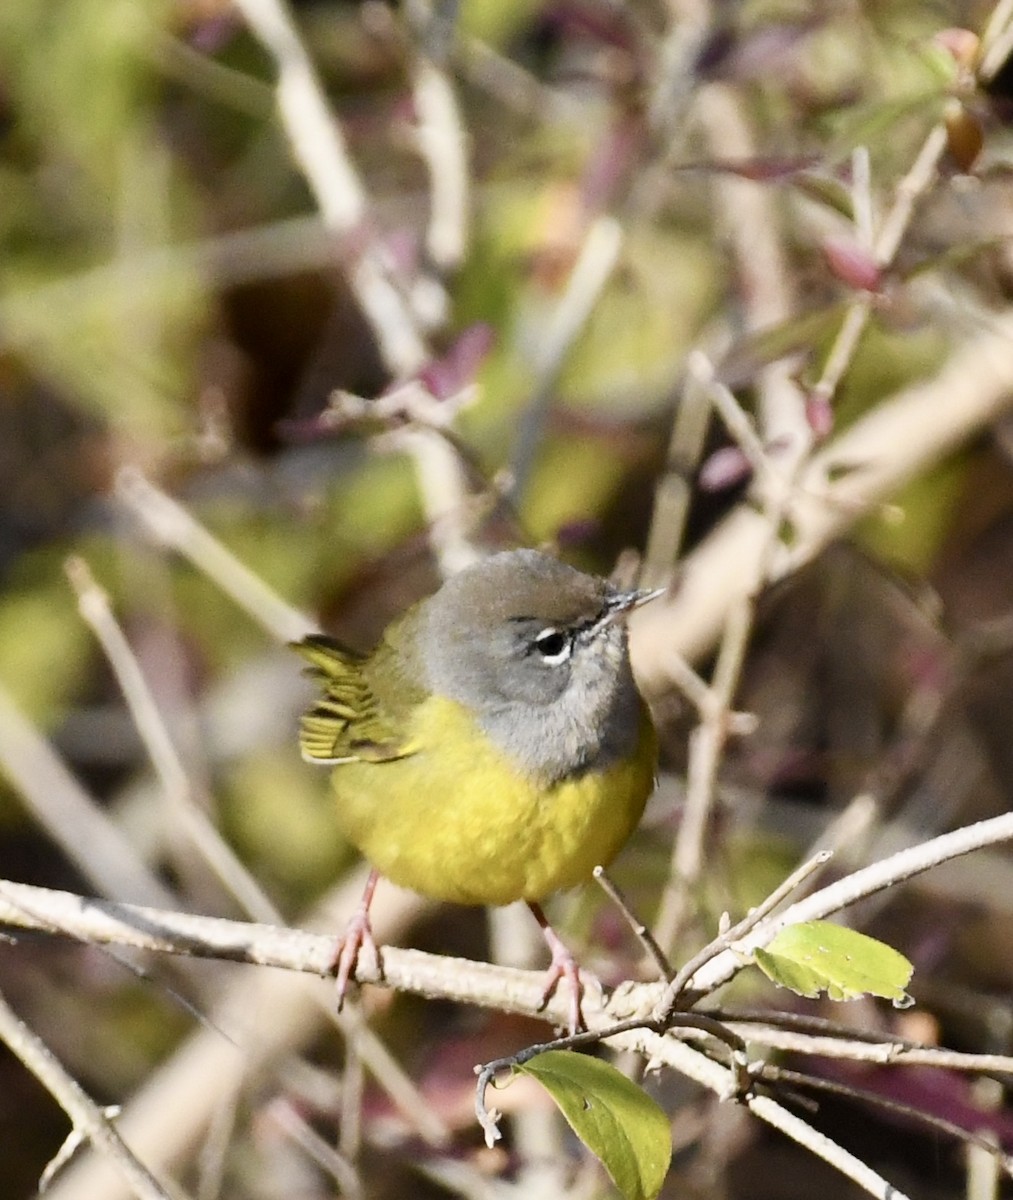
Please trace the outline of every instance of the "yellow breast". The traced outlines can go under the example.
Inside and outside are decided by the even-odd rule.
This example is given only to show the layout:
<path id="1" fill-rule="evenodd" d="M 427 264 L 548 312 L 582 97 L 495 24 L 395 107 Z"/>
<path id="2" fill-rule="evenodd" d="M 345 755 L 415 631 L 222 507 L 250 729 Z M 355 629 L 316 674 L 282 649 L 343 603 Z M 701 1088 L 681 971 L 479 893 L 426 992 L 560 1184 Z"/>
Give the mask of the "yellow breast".
<path id="1" fill-rule="evenodd" d="M 407 758 L 384 762 L 349 762 L 336 767 L 332 776 L 342 829 L 376 869 L 395 883 L 435 898 L 466 904 L 505 904 L 521 899 L 535 901 L 589 878 L 594 865 L 608 865 L 637 825 L 653 785 L 657 740 L 645 708 L 635 757 L 546 787 L 522 772 L 492 744 L 463 707 L 442 697 L 431 697 L 417 708 L 410 741 L 421 749 Z"/>

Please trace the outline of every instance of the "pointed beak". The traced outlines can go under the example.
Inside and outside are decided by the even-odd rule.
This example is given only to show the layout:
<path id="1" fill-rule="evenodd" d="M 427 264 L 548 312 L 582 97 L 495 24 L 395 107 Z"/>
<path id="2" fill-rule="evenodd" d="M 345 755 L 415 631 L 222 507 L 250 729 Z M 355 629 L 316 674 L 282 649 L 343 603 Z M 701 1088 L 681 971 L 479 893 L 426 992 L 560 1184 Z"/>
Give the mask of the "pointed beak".
<path id="1" fill-rule="evenodd" d="M 666 594 L 667 588 L 643 589 L 617 593 L 606 600 L 605 614 L 602 619 L 602 624 L 608 624 Z"/>

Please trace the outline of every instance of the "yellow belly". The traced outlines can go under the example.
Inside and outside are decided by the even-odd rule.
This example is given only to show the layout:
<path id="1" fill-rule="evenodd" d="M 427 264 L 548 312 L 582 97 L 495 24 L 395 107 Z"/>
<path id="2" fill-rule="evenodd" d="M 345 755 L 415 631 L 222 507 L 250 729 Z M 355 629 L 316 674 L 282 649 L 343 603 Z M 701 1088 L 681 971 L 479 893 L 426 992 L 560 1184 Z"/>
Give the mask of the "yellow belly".
<path id="1" fill-rule="evenodd" d="M 467 904 L 506 904 L 521 899 L 536 901 L 589 878 L 595 865 L 608 865 L 638 824 L 652 787 L 656 760 L 656 737 L 645 710 L 636 758 L 598 773 L 588 773 L 545 788 L 516 770 L 511 761 L 486 740 L 461 705 L 435 696 L 418 708 L 410 741 L 423 748 L 409 757 L 387 762 L 351 762 L 337 766 L 332 775 L 342 829 L 373 866 L 393 882 L 434 898 Z"/>

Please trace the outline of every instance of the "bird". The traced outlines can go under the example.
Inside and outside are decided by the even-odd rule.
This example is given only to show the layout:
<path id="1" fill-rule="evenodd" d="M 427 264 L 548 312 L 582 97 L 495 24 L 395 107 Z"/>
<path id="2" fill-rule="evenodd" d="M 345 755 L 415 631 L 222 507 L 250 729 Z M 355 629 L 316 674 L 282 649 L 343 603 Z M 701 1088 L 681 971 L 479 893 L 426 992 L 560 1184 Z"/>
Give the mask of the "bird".
<path id="1" fill-rule="evenodd" d="M 369 924 L 369 908 L 379 876 L 434 899 L 466 905 L 504 905 L 524 900 L 537 921 L 552 955 L 541 1002 L 544 1008 L 562 980 L 569 985 L 568 1025 L 571 1033 L 583 1027 L 580 978 L 574 958 L 546 918 L 541 904 L 550 894 L 579 885 L 614 858 L 638 824 L 655 781 L 658 739 L 647 707 L 635 684 L 629 658 L 625 617 L 662 591 L 625 590 L 532 548 L 498 552 L 467 566 L 389 625 L 372 652 L 359 653 L 324 635 L 312 635 L 293 645 L 322 689 L 320 697 L 302 717 L 298 742 L 305 761 L 330 767 L 340 829 L 371 865 L 367 886 L 334 956 L 339 1009 L 363 945 L 380 961 Z"/>

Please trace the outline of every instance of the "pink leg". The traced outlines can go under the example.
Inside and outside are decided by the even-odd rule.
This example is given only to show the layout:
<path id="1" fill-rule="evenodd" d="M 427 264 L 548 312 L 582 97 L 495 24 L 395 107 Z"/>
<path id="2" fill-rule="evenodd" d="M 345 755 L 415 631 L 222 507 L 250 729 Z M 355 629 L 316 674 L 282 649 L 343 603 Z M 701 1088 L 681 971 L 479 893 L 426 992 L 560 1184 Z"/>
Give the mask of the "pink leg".
<path id="1" fill-rule="evenodd" d="M 379 871 L 371 870 L 359 906 L 349 921 L 341 938 L 337 944 L 331 966 L 336 975 L 337 1008 L 340 1012 L 361 948 L 365 945 L 374 956 L 379 965 L 381 961 L 372 933 L 369 916 L 369 909 L 379 877 Z"/>
<path id="2" fill-rule="evenodd" d="M 570 998 L 568 1028 L 571 1035 L 585 1028 L 580 1006 L 582 991 L 577 964 L 571 953 L 550 925 L 540 905 L 528 901 L 528 906 L 539 925 L 551 952 L 551 959 L 540 1007 L 545 1007 L 562 979 L 569 984 Z"/>

